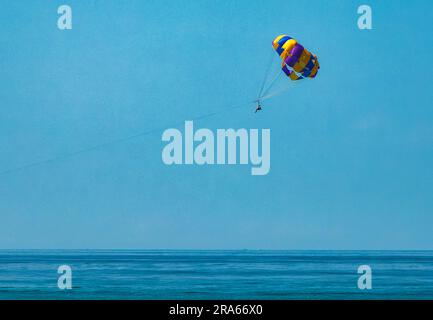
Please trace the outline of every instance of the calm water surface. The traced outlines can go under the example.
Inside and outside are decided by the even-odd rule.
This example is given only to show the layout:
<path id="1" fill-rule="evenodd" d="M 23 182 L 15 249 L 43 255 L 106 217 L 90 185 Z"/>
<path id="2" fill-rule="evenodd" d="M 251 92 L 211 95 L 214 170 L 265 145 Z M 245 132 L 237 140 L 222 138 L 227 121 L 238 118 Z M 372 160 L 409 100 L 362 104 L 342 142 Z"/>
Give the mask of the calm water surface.
<path id="1" fill-rule="evenodd" d="M 0 299 L 417 299 L 433 299 L 433 251 L 160 251 L 122 250 L 118 251 L 106 250 L 46 250 L 0 250 Z M 64 264 L 71 266 L 73 274 L 73 290 L 60 291 L 57 286 L 57 267 Z M 357 288 L 357 267 L 366 264 L 373 269 L 373 290 L 362 291 Z"/>

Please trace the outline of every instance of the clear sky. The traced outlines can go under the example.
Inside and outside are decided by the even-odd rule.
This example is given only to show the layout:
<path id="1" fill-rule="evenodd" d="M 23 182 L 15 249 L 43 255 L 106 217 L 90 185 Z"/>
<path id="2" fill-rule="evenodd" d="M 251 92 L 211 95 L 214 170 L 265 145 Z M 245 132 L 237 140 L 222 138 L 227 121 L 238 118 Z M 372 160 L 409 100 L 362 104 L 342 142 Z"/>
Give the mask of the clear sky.
<path id="1" fill-rule="evenodd" d="M 169 128 L 174 123 L 250 101 L 256 97 L 268 62 L 273 38 L 282 33 L 291 35 L 320 58 L 321 68 L 316 79 L 295 83 L 285 82 L 291 89 L 265 103 L 263 113 L 253 114 L 253 104 L 194 122 L 195 128 L 271 128 L 271 172 L 265 176 L 250 176 L 250 166 L 165 166 L 161 159 L 162 131 L 68 158 L 0 176 L 0 248 L 86 248 L 317 249 L 433 249 L 433 81 L 431 72 L 433 1 L 291 1 L 287 0 L 125 1 L 0 1 L 0 171 L 65 154 L 158 127 Z M 365 2 L 373 8 L 373 30 L 359 30 L 357 26 L 357 7 Z M 73 30 L 57 30 L 57 6 L 69 4 L 73 11 Z"/>

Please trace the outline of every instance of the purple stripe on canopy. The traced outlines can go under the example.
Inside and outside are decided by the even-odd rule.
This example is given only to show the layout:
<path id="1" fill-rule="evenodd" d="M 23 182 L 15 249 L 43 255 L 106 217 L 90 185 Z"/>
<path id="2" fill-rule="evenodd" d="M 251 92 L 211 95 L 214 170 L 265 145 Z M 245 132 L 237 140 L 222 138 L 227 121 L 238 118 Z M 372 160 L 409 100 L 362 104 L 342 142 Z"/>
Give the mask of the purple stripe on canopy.
<path id="1" fill-rule="evenodd" d="M 289 77 L 292 72 L 292 71 L 289 70 L 285 64 L 282 68 L 282 69 L 287 76 Z"/>
<path id="2" fill-rule="evenodd" d="M 304 50 L 304 48 L 302 45 L 298 44 L 296 44 L 290 53 L 290 55 L 285 59 L 285 63 L 291 67 L 293 67 L 296 63 Z"/>

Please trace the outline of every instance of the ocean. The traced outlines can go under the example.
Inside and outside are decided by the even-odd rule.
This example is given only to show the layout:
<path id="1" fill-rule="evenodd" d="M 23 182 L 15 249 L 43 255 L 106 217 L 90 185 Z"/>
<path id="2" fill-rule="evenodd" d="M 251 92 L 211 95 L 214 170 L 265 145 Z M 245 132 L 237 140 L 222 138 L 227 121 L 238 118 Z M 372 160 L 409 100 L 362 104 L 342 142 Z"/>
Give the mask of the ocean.
<path id="1" fill-rule="evenodd" d="M 230 251 L 162 250 L 0 250 L 0 299 L 182 299 L 433 299 L 433 251 L 253 251 L 248 250 Z M 72 271 L 72 290 L 60 290 L 56 284 L 60 275 L 57 271 L 60 265 L 69 265 Z M 372 271 L 372 288 L 363 290 L 358 289 L 358 268 L 362 265 L 369 265 Z"/>

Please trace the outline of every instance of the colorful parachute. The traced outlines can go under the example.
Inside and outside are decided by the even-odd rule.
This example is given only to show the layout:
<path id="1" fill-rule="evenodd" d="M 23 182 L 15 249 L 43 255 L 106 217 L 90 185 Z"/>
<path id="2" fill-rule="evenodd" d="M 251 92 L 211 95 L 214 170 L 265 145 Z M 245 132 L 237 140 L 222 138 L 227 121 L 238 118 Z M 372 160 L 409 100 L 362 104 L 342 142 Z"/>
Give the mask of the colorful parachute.
<path id="1" fill-rule="evenodd" d="M 294 39 L 286 35 L 279 35 L 273 42 L 273 47 L 282 59 L 283 60 L 282 69 L 287 76 L 292 80 L 298 80 L 306 78 L 314 78 L 320 68 L 317 56 L 307 50 Z"/>

